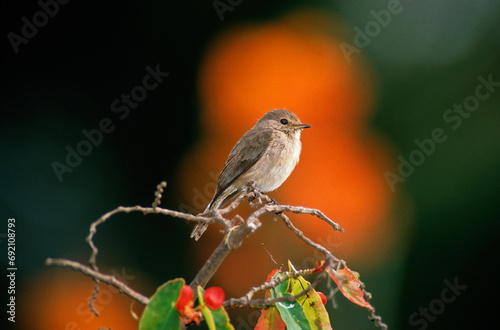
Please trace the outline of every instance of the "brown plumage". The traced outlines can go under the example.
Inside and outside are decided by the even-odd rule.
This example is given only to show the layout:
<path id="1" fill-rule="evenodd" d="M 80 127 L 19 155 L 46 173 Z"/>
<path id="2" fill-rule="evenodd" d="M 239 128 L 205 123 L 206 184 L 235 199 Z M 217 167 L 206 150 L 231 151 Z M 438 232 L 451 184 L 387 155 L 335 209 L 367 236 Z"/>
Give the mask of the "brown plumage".
<path id="1" fill-rule="evenodd" d="M 232 149 L 219 177 L 215 194 L 204 213 L 220 208 L 233 197 L 244 189 L 250 181 L 254 181 L 256 188 L 263 192 L 273 191 L 285 181 L 298 163 L 301 150 L 300 136 L 302 129 L 311 127 L 301 123 L 299 118 L 291 112 L 283 109 L 269 111 L 256 123 L 254 127 L 244 134 Z M 205 223 L 198 223 L 190 236 L 198 240 L 209 225 Z"/>

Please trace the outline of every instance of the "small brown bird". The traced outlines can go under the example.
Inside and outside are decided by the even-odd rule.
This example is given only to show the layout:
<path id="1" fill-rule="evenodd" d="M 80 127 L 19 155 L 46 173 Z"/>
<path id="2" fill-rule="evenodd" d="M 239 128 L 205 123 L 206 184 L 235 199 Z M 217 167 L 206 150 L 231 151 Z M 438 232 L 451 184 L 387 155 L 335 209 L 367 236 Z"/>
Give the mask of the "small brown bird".
<path id="1" fill-rule="evenodd" d="M 268 192 L 277 189 L 289 176 L 298 162 L 301 150 L 300 134 L 303 129 L 312 127 L 306 124 L 302 124 L 299 118 L 288 110 L 281 109 L 269 111 L 256 123 L 254 127 L 244 134 L 232 149 L 219 177 L 214 197 L 208 205 L 204 212 L 220 208 L 232 198 L 246 187 L 249 182 L 253 181 L 257 189 L 263 192 Z M 208 224 L 198 222 L 190 236 L 198 240 L 207 228 Z"/>

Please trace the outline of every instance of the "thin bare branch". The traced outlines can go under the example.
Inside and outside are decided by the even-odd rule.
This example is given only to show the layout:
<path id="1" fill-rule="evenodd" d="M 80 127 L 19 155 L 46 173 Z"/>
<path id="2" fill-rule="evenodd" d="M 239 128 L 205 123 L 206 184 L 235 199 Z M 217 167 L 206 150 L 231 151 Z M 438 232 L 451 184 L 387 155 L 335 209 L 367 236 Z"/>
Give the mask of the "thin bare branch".
<path id="1" fill-rule="evenodd" d="M 99 286 L 100 282 L 99 279 L 95 278 L 94 279 L 95 284 L 94 286 L 94 290 L 90 299 L 89 300 L 88 307 L 89 305 L 90 310 L 94 315 L 99 316 L 99 314 L 96 309 L 95 311 L 94 304 L 94 302 L 97 298 L 99 291 Z"/>
<path id="2" fill-rule="evenodd" d="M 382 318 L 376 314 L 375 315 L 375 310 L 373 307 L 369 309 L 369 314 L 368 318 L 372 321 L 373 321 L 376 326 L 381 328 L 384 329 L 388 329 L 388 326 L 384 323 L 382 322 Z M 365 285 L 362 281 L 358 279 L 358 281 L 360 285 L 360 289 L 361 289 L 363 293 L 364 299 L 368 302 L 372 299 L 372 294 L 365 290 Z"/>
<path id="3" fill-rule="evenodd" d="M 163 194 L 165 187 L 166 189 L 167 183 L 164 181 L 161 182 L 161 183 L 157 185 L 155 193 L 155 198 L 153 204 L 152 203 L 153 208 L 159 207 L 157 206 L 161 204 L 162 193 Z"/>
<path id="4" fill-rule="evenodd" d="M 98 249 L 93 242 L 93 237 L 97 231 L 97 227 L 108 220 L 111 217 L 116 214 L 121 213 L 141 212 L 144 214 L 161 214 L 196 222 L 206 222 L 210 223 L 215 222 L 221 223 L 224 227 L 229 228 L 231 227 L 230 221 L 221 217 L 208 217 L 204 215 L 195 215 L 167 209 L 159 208 L 136 206 L 128 207 L 120 206 L 108 212 L 92 223 L 89 229 L 89 235 L 85 238 L 92 250 L 91 255 L 89 259 L 89 263 L 94 270 L 98 270 L 96 259 L 98 253 Z"/>
<path id="5" fill-rule="evenodd" d="M 94 279 L 111 285 L 116 288 L 121 292 L 125 294 L 136 301 L 144 305 L 149 304 L 150 299 L 137 292 L 129 287 L 124 283 L 112 275 L 107 275 L 94 270 L 89 267 L 77 262 L 65 259 L 59 259 L 47 258 L 45 262 L 46 266 L 55 266 L 69 268 L 81 272 L 81 273 Z"/>
<path id="6" fill-rule="evenodd" d="M 333 229 L 338 231 L 343 232 L 343 229 L 335 222 L 330 219 L 319 210 L 300 206 L 295 206 L 278 204 L 275 202 L 271 204 L 266 204 L 264 207 L 260 208 L 253 213 L 249 218 L 254 217 L 259 217 L 265 213 L 272 213 L 279 214 L 283 212 L 289 212 L 297 214 L 308 214 L 313 215 L 329 224 Z"/>
<path id="7" fill-rule="evenodd" d="M 288 212 L 296 214 L 310 214 L 327 223 L 335 230 L 343 232 L 342 228 L 319 210 L 300 206 L 282 205 L 255 188 L 254 183 L 249 183 L 246 190 L 239 194 L 229 205 L 224 208 L 196 215 L 165 209 L 159 207 L 166 183 L 162 181 L 156 188 L 154 201 L 151 207 L 134 206 L 130 207 L 120 206 L 104 214 L 90 225 L 89 232 L 86 240 L 92 250 L 89 260 L 90 267 L 70 260 L 48 258 L 45 264 L 74 269 L 94 279 L 96 285 L 93 296 L 88 305 L 95 314 L 93 303 L 98 293 L 98 286 L 101 281 L 114 286 L 133 299 L 144 305 L 148 304 L 150 299 L 135 291 L 113 276 L 100 273 L 96 261 L 99 251 L 93 240 L 99 226 L 118 213 L 141 212 L 145 215 L 150 214 L 161 214 L 190 221 L 208 223 L 219 223 L 225 227 L 225 235 L 222 241 L 189 285 L 194 289 L 199 285 L 204 287 L 212 277 L 228 255 L 234 250 L 240 247 L 247 237 L 261 226 L 260 217 L 267 213 L 274 214 L 282 219 L 288 228 L 303 241 L 325 255 L 328 265 L 335 268 L 345 266 L 344 261 L 336 258 L 324 247 L 305 236 L 303 232 L 296 228 L 284 212 Z M 259 299 L 252 299 L 255 293 L 273 288 L 288 278 L 311 274 L 319 269 L 293 270 L 289 272 L 283 272 L 283 276 L 256 287 L 251 288 L 249 292 L 240 298 L 231 298 L 223 304 L 228 307 L 238 307 L 265 308 L 282 301 L 292 301 L 306 294 L 315 287 L 325 276 L 324 268 L 313 283 L 297 295 L 293 296 Z M 236 209 L 245 199 L 249 200 L 251 206 L 257 209 L 244 221 L 238 214 L 231 221 L 223 217 Z M 386 329 L 387 327 L 375 313 L 375 309 L 370 309 L 369 318 L 379 327 Z M 364 284 L 359 283 L 367 301 L 371 298 L 371 294 L 364 289 Z"/>
<path id="8" fill-rule="evenodd" d="M 244 223 L 238 226 L 231 228 L 217 248 L 203 266 L 190 284 L 193 290 L 199 286 L 205 287 L 208 282 L 213 276 L 227 256 L 234 250 L 240 247 L 245 238 L 261 226 L 260 220 L 256 219 L 252 220 L 248 219 Z"/>
<path id="9" fill-rule="evenodd" d="M 237 196 L 229 205 L 224 208 L 220 209 L 220 213 L 221 215 L 225 215 L 231 212 L 237 208 L 248 196 L 249 198 L 249 192 L 245 191 L 237 195 Z"/>
<path id="10" fill-rule="evenodd" d="M 253 287 L 247 294 L 239 298 L 231 298 L 224 302 L 224 307 L 239 308 L 266 308 L 281 302 L 292 302 L 305 295 L 317 286 L 328 274 L 323 270 L 330 264 L 327 262 L 322 270 L 318 274 L 315 280 L 312 284 L 296 295 L 284 296 L 282 297 L 270 298 L 252 299 L 253 295 L 257 292 L 274 288 L 279 284 L 290 278 L 294 278 L 305 275 L 309 275 L 318 271 L 315 269 L 297 270 L 284 272 L 277 277 L 257 287 Z"/>
<path id="11" fill-rule="evenodd" d="M 306 244 L 311 246 L 313 247 L 320 252 L 324 254 L 327 259 L 328 257 L 332 258 L 336 261 L 340 261 L 340 260 L 333 256 L 332 253 L 325 248 L 321 245 L 317 243 L 316 243 L 304 235 L 302 231 L 295 227 L 289 219 L 289 218 L 285 216 L 281 216 L 281 218 L 288 228 L 298 237 L 303 240 Z"/>

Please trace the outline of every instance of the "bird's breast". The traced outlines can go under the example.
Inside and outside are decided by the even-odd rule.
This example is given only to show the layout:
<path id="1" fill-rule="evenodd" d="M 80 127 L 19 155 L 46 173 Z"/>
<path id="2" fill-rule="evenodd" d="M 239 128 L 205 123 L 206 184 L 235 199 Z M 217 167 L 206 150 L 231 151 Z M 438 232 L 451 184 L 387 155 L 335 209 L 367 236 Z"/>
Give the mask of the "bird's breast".
<path id="1" fill-rule="evenodd" d="M 256 188 L 264 192 L 272 191 L 276 189 L 289 177 L 299 160 L 301 149 L 300 132 L 297 134 L 290 135 L 282 134 L 276 135 L 267 150 L 261 158 L 244 176 L 243 180 L 247 182 L 255 180 Z"/>

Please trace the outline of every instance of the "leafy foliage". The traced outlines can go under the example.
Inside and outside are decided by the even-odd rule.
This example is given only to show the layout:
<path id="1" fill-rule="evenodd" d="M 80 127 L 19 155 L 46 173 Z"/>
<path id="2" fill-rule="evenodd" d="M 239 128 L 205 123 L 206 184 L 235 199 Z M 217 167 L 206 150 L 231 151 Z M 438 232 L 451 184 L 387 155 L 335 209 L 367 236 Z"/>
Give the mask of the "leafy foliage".
<path id="1" fill-rule="evenodd" d="M 261 330 L 266 329 L 297 329 L 332 329 L 327 311 L 324 306 L 318 293 L 313 288 L 305 294 L 301 294 L 312 285 L 301 276 L 291 276 L 266 292 L 266 298 L 294 297 L 299 296 L 291 301 L 277 302 L 275 305 L 263 310 L 261 316 L 255 329 Z M 285 275 L 277 270 L 273 270 L 268 277 L 268 283 L 271 279 L 278 280 Z M 291 271 L 294 267 L 289 263 Z"/>
<path id="2" fill-rule="evenodd" d="M 180 295 L 180 291 L 184 287 L 185 283 L 184 279 L 175 279 L 167 282 L 158 288 L 154 295 L 151 298 L 150 303 L 146 306 L 139 323 L 139 330 L 168 330 L 181 329 L 182 322 L 176 307 L 176 303 Z"/>
<path id="3" fill-rule="evenodd" d="M 345 266 L 339 270 L 335 270 L 330 267 L 326 269 L 327 272 L 335 282 L 344 296 L 354 303 L 366 308 L 373 309 L 373 307 L 365 300 L 363 292 L 360 287 L 360 284 L 358 279 L 359 275 Z"/>
<path id="4" fill-rule="evenodd" d="M 210 288 L 205 291 L 199 285 L 198 290 L 198 297 L 201 306 L 206 306 L 201 308 L 204 317 L 208 327 L 211 330 L 234 330 L 233 326 L 230 322 L 229 317 L 224 307 L 219 307 L 218 309 L 214 310 L 208 307 L 204 299 L 207 296 L 203 294 L 213 288 Z"/>

